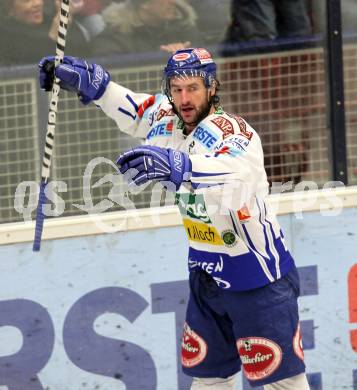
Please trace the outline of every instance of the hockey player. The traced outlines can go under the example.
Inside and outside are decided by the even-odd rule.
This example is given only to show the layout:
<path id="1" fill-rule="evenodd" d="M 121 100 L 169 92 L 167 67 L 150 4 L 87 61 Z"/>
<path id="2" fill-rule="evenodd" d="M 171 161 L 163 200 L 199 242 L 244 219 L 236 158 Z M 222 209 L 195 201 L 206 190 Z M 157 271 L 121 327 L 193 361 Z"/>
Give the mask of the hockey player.
<path id="1" fill-rule="evenodd" d="M 118 124 L 121 130 L 145 140 L 145 144 L 131 149 L 120 155 L 117 160 L 118 168 L 133 184 L 140 185 L 152 180 L 159 181 L 175 194 L 190 245 L 188 259 L 190 294 L 182 341 L 182 370 L 193 378 L 192 389 L 236 390 L 236 374 L 241 368 L 252 386 L 264 386 L 264 390 L 308 390 L 309 386 L 306 378 L 298 315 L 299 280 L 294 261 L 285 244 L 283 234 L 276 219 L 265 201 L 268 190 L 268 183 L 263 164 L 263 153 L 259 136 L 249 124 L 240 117 L 223 111 L 218 96 L 219 83 L 216 77 L 216 65 L 207 49 L 181 49 L 171 56 L 164 70 L 163 92 L 155 95 L 136 93 L 111 81 L 109 74 L 102 66 L 66 56 L 63 63 L 55 68 L 55 75 L 60 79 L 62 88 L 76 92 L 84 105 L 93 102 Z M 53 82 L 53 57 L 46 57 L 40 61 L 40 84 L 43 89 L 50 90 Z"/>

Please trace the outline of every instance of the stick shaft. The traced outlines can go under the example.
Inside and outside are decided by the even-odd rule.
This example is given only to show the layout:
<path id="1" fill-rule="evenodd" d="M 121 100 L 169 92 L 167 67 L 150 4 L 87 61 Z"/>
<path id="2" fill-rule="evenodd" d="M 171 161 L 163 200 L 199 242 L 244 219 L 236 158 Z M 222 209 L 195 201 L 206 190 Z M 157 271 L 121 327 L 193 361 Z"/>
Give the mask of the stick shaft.
<path id="1" fill-rule="evenodd" d="M 52 90 L 49 107 L 47 128 L 46 135 L 44 152 L 42 164 L 41 178 L 39 198 L 37 208 L 34 242 L 33 243 L 33 251 L 39 251 L 40 249 L 44 219 L 43 206 L 46 200 L 45 189 L 49 179 L 53 150 L 58 107 L 58 103 L 60 90 L 60 80 L 55 77 Z M 56 66 L 63 62 L 67 31 L 68 27 L 69 5 L 70 0 L 61 0 L 60 18 L 57 35 L 55 65 Z"/>
<path id="2" fill-rule="evenodd" d="M 46 184 L 50 175 L 50 169 L 53 150 L 55 130 L 57 116 L 60 87 L 60 80 L 55 77 L 53 85 L 49 108 L 47 128 L 46 136 L 45 147 L 42 165 L 42 169 L 41 178 Z M 60 19 L 57 36 L 56 49 L 55 66 L 57 66 L 64 61 L 63 60 L 68 26 L 69 8 L 69 0 L 62 0 L 61 5 Z"/>

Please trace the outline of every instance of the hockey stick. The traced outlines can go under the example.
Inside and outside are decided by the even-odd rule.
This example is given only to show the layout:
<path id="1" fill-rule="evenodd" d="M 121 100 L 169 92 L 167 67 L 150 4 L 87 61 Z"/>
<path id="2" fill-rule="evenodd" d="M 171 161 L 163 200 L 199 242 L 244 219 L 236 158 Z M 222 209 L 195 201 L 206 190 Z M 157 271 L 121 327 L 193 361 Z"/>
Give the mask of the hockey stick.
<path id="1" fill-rule="evenodd" d="M 59 84 L 60 80 L 55 77 L 53 85 L 49 107 L 47 128 L 44 152 L 42 164 L 41 179 L 39 196 L 37 208 L 34 242 L 33 243 L 33 251 L 39 251 L 40 249 L 44 218 L 43 206 L 46 200 L 45 193 L 45 189 L 49 179 L 51 162 L 53 150 L 58 103 L 60 88 Z M 69 12 L 69 4 L 70 0 L 62 0 L 61 3 L 60 14 L 60 18 L 57 35 L 56 49 L 55 66 L 56 66 L 63 62 L 64 52 L 67 32 Z"/>

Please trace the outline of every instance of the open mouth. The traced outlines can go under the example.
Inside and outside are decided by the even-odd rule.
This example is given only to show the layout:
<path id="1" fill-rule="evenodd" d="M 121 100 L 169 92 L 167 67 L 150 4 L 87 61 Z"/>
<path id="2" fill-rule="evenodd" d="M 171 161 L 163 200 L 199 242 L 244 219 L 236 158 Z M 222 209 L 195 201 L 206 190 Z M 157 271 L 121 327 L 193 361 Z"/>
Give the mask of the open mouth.
<path id="1" fill-rule="evenodd" d="M 194 108 L 192 107 L 184 107 L 186 108 L 182 108 L 181 110 L 183 114 L 183 115 L 187 116 L 193 113 L 194 112 Z"/>

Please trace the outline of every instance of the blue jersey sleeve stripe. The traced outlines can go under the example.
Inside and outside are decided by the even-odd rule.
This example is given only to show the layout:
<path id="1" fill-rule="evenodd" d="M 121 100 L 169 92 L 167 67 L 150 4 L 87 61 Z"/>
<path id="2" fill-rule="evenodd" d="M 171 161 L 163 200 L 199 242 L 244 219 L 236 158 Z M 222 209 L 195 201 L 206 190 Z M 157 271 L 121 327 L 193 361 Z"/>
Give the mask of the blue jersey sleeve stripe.
<path id="1" fill-rule="evenodd" d="M 131 117 L 134 121 L 136 119 L 136 115 L 131 114 L 130 112 L 125 109 L 121 107 L 120 108 L 119 106 L 118 111 L 126 115 Z"/>
<path id="2" fill-rule="evenodd" d="M 197 172 L 193 171 L 192 173 L 192 177 L 205 177 L 220 176 L 230 174 L 233 172 L 225 172 L 209 173 Z"/>
<path id="3" fill-rule="evenodd" d="M 250 248 L 254 253 L 259 262 L 260 265 L 265 275 L 271 283 L 272 282 L 275 280 L 269 269 L 263 256 L 257 251 L 250 237 L 246 227 L 245 225 L 242 225 L 243 229 L 248 241 Z"/>
<path id="4" fill-rule="evenodd" d="M 276 256 L 274 256 L 271 250 L 271 245 L 274 246 L 274 244 L 269 238 L 267 232 L 267 227 L 265 222 L 263 218 L 264 217 L 263 213 L 263 209 L 261 207 L 257 198 L 256 199 L 256 203 L 258 207 L 259 211 L 259 221 L 262 227 L 263 231 L 264 238 L 265 242 L 265 248 L 266 252 L 270 259 L 274 259 L 274 260 L 276 264 L 277 259 Z"/>
<path id="5" fill-rule="evenodd" d="M 130 103 L 131 103 L 134 108 L 137 113 L 139 109 L 139 107 L 135 102 L 132 97 L 128 94 L 125 96 Z"/>
<path id="6" fill-rule="evenodd" d="M 224 185 L 226 183 L 199 183 L 191 182 L 192 188 L 196 190 L 196 189 L 200 189 L 207 188 L 211 187 Z"/>
<path id="7" fill-rule="evenodd" d="M 267 219 L 267 215 L 266 206 L 265 202 L 263 200 L 264 212 L 264 219 L 269 226 L 269 237 L 272 243 L 272 251 L 275 258 L 276 270 L 276 274 L 277 278 L 281 278 L 280 261 L 280 256 L 279 252 L 275 246 L 275 243 L 278 238 L 275 235 L 273 227 L 271 222 Z"/>

